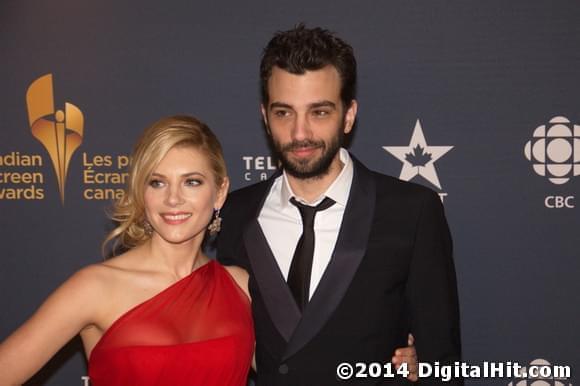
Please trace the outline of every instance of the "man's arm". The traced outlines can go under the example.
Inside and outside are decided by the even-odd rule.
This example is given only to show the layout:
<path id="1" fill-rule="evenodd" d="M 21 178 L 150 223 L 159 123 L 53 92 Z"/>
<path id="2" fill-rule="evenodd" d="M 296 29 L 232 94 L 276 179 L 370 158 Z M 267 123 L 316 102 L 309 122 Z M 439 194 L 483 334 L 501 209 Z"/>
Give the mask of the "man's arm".
<path id="1" fill-rule="evenodd" d="M 431 363 L 438 361 L 442 363 L 453 363 L 461 358 L 458 297 L 455 270 L 452 255 L 452 242 L 449 230 L 440 199 L 434 192 L 429 192 L 423 200 L 421 209 L 417 222 L 415 238 L 409 276 L 406 289 L 406 295 L 408 300 L 411 325 L 411 330 L 416 340 L 417 354 L 421 361 Z M 440 380 L 429 378 L 421 380 L 421 384 L 440 384 Z M 454 380 L 449 384 L 458 385 L 463 384 L 461 380 Z"/>

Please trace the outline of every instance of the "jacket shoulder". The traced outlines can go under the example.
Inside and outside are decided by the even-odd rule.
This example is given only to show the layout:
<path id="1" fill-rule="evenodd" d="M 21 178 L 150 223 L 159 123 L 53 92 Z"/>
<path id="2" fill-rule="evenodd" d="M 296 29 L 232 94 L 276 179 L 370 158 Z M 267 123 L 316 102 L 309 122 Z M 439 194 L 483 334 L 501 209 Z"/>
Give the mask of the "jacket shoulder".
<path id="1" fill-rule="evenodd" d="M 438 195 L 434 190 L 419 184 L 401 180 L 392 176 L 381 173 L 370 169 L 364 164 L 351 154 L 353 160 L 355 172 L 364 179 L 368 179 L 369 177 L 373 180 L 376 190 L 378 198 L 389 196 L 387 197 L 401 196 L 409 198 L 414 198 L 425 199 L 425 197 L 433 196 L 438 197 Z"/>
<path id="2" fill-rule="evenodd" d="M 265 195 L 270 184 L 268 180 L 266 180 L 235 190 L 229 193 L 227 198 L 226 205 L 233 205 L 241 203 L 246 203 L 259 200 Z"/>
<path id="3" fill-rule="evenodd" d="M 386 195 L 391 197 L 395 196 L 400 197 L 404 197 L 409 200 L 417 200 L 422 201 L 435 198 L 439 199 L 439 194 L 432 189 L 422 185 L 412 182 L 404 181 L 394 177 L 373 171 L 371 171 L 377 188 L 377 196 L 380 197 Z"/>
<path id="4" fill-rule="evenodd" d="M 269 186 L 267 181 L 263 181 L 234 191 L 229 193 L 225 203 L 221 210 L 221 215 L 223 219 L 221 225 L 221 229 L 215 241 L 216 253 L 217 260 L 224 265 L 237 265 L 249 270 L 248 262 L 243 251 L 243 235 L 245 227 L 250 220 L 255 217 L 259 203 L 260 203 Z"/>

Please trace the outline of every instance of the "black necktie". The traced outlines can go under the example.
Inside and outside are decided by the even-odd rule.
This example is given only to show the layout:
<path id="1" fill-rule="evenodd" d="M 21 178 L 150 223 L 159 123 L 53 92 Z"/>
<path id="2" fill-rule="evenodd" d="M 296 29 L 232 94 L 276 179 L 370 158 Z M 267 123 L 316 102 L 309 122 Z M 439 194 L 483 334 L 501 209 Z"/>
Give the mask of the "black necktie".
<path id="1" fill-rule="evenodd" d="M 300 203 L 291 197 L 290 202 L 298 208 L 302 218 L 303 228 L 303 232 L 297 244 L 291 264 L 287 282 L 298 306 L 302 312 L 309 300 L 309 294 L 311 274 L 315 241 L 314 228 L 314 219 L 317 211 L 325 210 L 336 202 L 327 197 L 315 207 Z"/>

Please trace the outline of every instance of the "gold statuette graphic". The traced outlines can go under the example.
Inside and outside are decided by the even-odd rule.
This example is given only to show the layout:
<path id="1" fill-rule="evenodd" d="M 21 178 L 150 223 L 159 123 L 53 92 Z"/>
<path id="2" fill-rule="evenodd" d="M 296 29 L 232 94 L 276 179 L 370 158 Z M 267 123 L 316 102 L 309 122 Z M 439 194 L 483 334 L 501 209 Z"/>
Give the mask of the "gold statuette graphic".
<path id="1" fill-rule="evenodd" d="M 69 165 L 72 155 L 82 142 L 83 134 L 84 118 L 80 108 L 66 101 L 64 112 L 60 110 L 55 111 L 54 102 L 52 74 L 47 74 L 35 80 L 29 87 L 26 94 L 29 124 L 34 137 L 41 142 L 46 149 L 52 161 L 56 173 L 61 200 L 64 205 L 65 184 Z"/>

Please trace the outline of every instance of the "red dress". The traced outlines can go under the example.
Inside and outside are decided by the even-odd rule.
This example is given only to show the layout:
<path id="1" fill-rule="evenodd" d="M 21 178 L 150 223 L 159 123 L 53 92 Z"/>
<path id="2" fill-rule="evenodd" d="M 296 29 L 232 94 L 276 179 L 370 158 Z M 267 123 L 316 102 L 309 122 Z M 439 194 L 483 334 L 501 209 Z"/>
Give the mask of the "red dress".
<path id="1" fill-rule="evenodd" d="M 89 361 L 89 376 L 93 386 L 245 386 L 254 348 L 254 332 L 249 299 L 225 269 L 217 262 L 211 261 L 153 297 L 128 311 L 113 323 L 93 349 Z"/>

